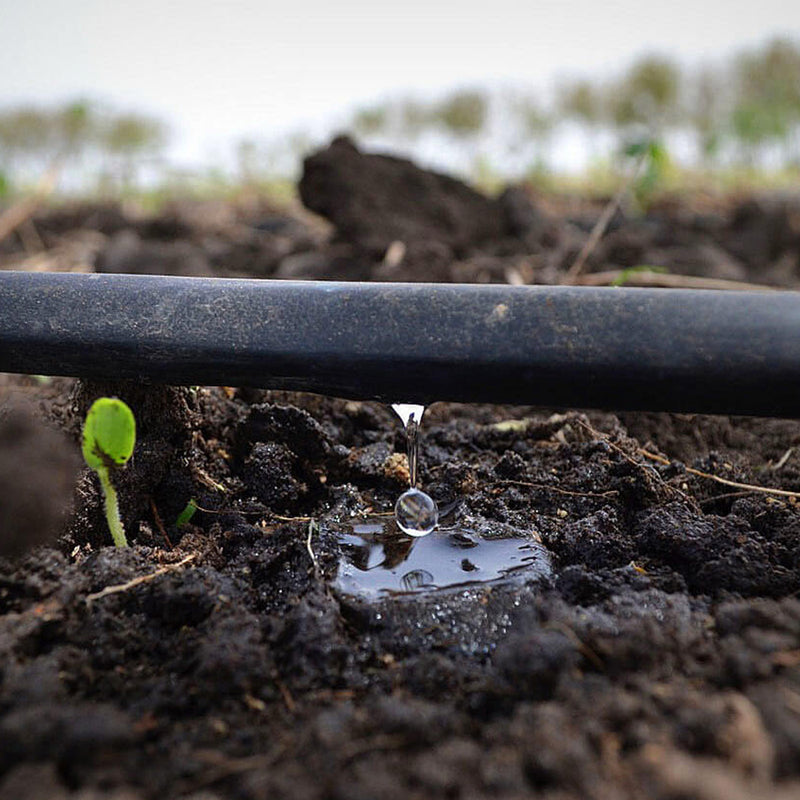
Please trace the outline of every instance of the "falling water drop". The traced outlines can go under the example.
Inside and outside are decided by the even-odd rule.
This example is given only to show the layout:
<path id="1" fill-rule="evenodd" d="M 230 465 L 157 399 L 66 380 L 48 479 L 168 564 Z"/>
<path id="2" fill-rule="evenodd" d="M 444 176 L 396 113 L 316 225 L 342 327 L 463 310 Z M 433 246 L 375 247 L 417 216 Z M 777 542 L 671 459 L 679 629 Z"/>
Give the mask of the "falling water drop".
<path id="1" fill-rule="evenodd" d="M 398 526 L 402 531 L 411 536 L 418 537 L 424 536 L 432 532 L 438 524 L 438 509 L 435 501 L 424 492 L 416 488 L 410 488 L 398 498 L 395 508 L 395 519 Z"/>
<path id="2" fill-rule="evenodd" d="M 416 421 L 417 425 L 420 425 L 426 406 L 418 404 L 412 404 L 396 403 L 392 405 L 393 410 L 397 413 L 406 428 L 412 418 Z"/>
<path id="3" fill-rule="evenodd" d="M 403 423 L 406 432 L 410 487 L 415 489 L 417 482 L 418 446 L 418 436 L 419 428 L 425 409 L 424 405 L 408 404 L 398 404 L 391 405 Z"/>
<path id="4" fill-rule="evenodd" d="M 395 519 L 399 528 L 407 534 L 416 537 L 424 536 L 432 532 L 438 524 L 438 508 L 435 501 L 428 495 L 417 488 L 418 442 L 419 428 L 425 409 L 422 405 L 398 403 L 391 405 L 404 424 L 406 435 L 409 470 L 409 478 L 410 488 L 399 497 L 395 507 Z"/>

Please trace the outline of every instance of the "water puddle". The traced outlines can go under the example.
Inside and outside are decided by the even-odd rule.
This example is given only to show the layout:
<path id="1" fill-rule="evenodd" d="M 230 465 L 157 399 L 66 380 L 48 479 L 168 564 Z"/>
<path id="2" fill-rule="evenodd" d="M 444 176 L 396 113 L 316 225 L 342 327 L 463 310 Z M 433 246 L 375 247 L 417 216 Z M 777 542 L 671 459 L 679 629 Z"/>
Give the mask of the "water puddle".
<path id="1" fill-rule="evenodd" d="M 343 594 L 373 599 L 395 594 L 410 594 L 498 582 L 520 577 L 529 578 L 545 577 L 551 573 L 550 558 L 545 548 L 526 533 L 502 524 L 471 517 L 460 519 L 459 527 L 439 528 L 440 511 L 434 499 L 417 487 L 420 426 L 425 409 L 423 405 L 398 403 L 391 405 L 405 426 L 409 471 L 409 487 L 396 501 L 394 518 L 374 517 L 357 522 L 333 527 L 339 538 L 344 553 L 333 586 Z M 455 504 L 441 510 L 441 516 L 447 516 Z"/>
<path id="2" fill-rule="evenodd" d="M 502 581 L 518 577 L 531 578 L 548 576 L 552 570 L 548 553 L 542 545 L 526 538 L 502 536 L 496 537 L 465 529 L 441 529 L 425 537 L 411 537 L 403 534 L 393 519 L 373 517 L 338 530 L 344 554 L 334 585 L 341 593 L 372 599 L 394 594 L 406 594 Z"/>

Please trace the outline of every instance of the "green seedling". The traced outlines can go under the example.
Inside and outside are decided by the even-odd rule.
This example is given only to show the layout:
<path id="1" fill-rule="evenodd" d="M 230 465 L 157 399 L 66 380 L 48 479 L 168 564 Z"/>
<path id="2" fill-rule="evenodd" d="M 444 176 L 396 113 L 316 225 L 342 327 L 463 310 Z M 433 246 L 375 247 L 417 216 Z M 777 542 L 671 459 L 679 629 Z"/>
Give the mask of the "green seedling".
<path id="1" fill-rule="evenodd" d="M 131 409 L 122 401 L 116 398 L 102 397 L 95 401 L 88 412 L 83 429 L 82 450 L 86 462 L 98 475 L 104 495 L 106 516 L 114 544 L 118 547 L 127 547 L 127 541 L 119 511 L 117 494 L 111 479 L 112 472 L 126 464 L 133 452 L 136 437 L 135 420 Z"/>
<path id="2" fill-rule="evenodd" d="M 621 270 L 620 274 L 609 284 L 614 287 L 620 287 L 624 286 L 633 278 L 637 275 L 644 274 L 668 274 L 668 270 L 664 267 L 643 265 L 631 267 Z"/>
<path id="3" fill-rule="evenodd" d="M 185 507 L 178 516 L 176 522 L 176 528 L 188 524 L 194 515 L 198 508 L 194 499 L 190 499 Z"/>
<path id="4" fill-rule="evenodd" d="M 623 150 L 623 155 L 635 160 L 636 165 L 634 171 L 635 179 L 631 188 L 633 196 L 640 208 L 646 210 L 652 203 L 659 191 L 663 186 L 670 164 L 669 154 L 666 148 L 660 140 L 650 137 L 646 137 L 640 140 L 634 141 L 626 145 Z"/>

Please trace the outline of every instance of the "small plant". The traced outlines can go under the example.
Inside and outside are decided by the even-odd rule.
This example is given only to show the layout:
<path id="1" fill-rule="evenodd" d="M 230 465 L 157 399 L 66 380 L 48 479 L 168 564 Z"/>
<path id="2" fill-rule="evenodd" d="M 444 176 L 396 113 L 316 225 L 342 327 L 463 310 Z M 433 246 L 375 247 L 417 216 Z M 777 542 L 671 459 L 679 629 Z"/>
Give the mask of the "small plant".
<path id="1" fill-rule="evenodd" d="M 650 137 L 645 138 L 631 142 L 624 147 L 623 156 L 635 160 L 634 173 L 635 178 L 631 188 L 633 196 L 640 208 L 644 210 L 648 209 L 658 192 L 663 187 L 666 175 L 669 169 L 669 155 L 664 145 L 660 140 Z"/>
<path id="2" fill-rule="evenodd" d="M 192 497 L 176 519 L 176 527 L 180 527 L 189 523 L 198 508 L 194 499 Z"/>
<path id="3" fill-rule="evenodd" d="M 638 275 L 647 274 L 668 274 L 668 270 L 665 267 L 641 265 L 627 268 L 620 271 L 619 275 L 609 284 L 614 287 L 620 287 L 624 286 L 633 278 Z"/>
<path id="4" fill-rule="evenodd" d="M 119 510 L 117 494 L 111 480 L 113 471 L 125 465 L 133 453 L 136 438 L 135 419 L 131 409 L 122 401 L 116 398 L 102 397 L 95 401 L 88 412 L 83 429 L 82 450 L 86 462 L 98 475 L 104 495 L 106 517 L 114 543 L 118 548 L 128 546 Z"/>

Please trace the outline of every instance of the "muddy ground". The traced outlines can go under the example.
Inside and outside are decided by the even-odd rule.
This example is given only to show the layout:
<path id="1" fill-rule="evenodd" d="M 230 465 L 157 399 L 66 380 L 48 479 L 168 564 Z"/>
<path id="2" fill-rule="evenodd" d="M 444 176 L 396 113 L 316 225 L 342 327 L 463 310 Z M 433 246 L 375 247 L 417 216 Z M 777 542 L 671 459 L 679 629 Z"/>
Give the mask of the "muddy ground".
<path id="1" fill-rule="evenodd" d="M 470 798 L 487 797 L 723 799 L 800 797 L 800 516 L 793 492 L 800 492 L 800 425 L 796 421 L 437 404 L 426 413 L 421 440 L 421 483 L 448 511 L 447 526 L 542 543 L 550 555 L 550 570 L 520 569 L 487 584 L 465 564 L 464 586 L 363 598 L 344 593 L 336 574 L 355 559 L 343 533 L 368 517 L 385 521 L 406 480 L 400 421 L 382 404 L 245 388 L 148 386 L 4 376 L 0 386 L 0 796 L 4 798 Z M 153 218 L 110 204 L 46 209 L 0 247 L 3 268 L 350 279 L 559 282 L 580 249 L 603 205 L 513 188 L 494 201 L 405 162 L 362 155 L 344 139 L 308 161 L 300 191 L 309 211 L 276 209 L 257 199 L 233 203 L 178 203 Z M 590 275 L 650 263 L 684 274 L 796 288 L 800 271 L 800 200 L 776 197 L 671 199 L 649 210 L 622 209 L 587 264 Z M 134 408 L 139 436 L 133 460 L 116 478 L 130 549 L 111 548 L 96 479 L 77 457 L 81 420 L 93 398 L 116 393 Z M 409 541 L 388 537 L 382 547 L 401 569 Z M 706 475 L 788 491 L 782 496 L 723 484 Z M 191 498 L 200 510 L 180 528 L 175 522 Z"/>

